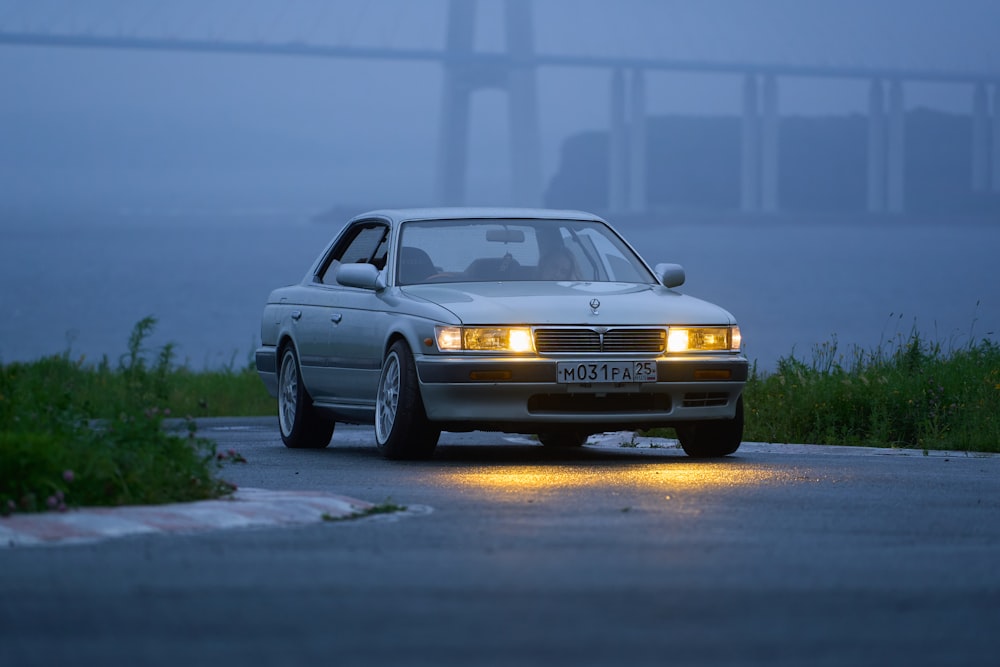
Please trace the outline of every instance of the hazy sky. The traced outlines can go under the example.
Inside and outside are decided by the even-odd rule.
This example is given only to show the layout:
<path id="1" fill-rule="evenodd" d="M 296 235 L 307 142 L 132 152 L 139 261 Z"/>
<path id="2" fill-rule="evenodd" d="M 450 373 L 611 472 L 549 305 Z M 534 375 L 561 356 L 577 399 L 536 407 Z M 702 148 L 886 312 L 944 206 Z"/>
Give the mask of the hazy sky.
<path id="1" fill-rule="evenodd" d="M 315 207 L 359 202 L 394 205 L 432 203 L 442 68 L 435 63 L 395 62 L 0 46 L 1 201 L 87 201 L 125 205 L 195 199 L 236 204 Z M 537 0 L 533 3 L 538 52 L 762 62 L 882 66 L 1000 73 L 1000 3 L 995 0 L 615 0 Z M 447 4 L 442 0 L 172 0 L 0 0 L 0 30 L 437 49 L 443 45 Z M 544 177 L 550 178 L 557 165 L 559 146 L 572 133 L 607 128 L 609 74 L 601 69 L 544 68 L 539 73 Z M 473 98 L 469 199 L 482 203 L 507 204 L 506 98 L 499 91 L 482 91 Z M 740 79 L 734 75 L 656 73 L 648 80 L 648 113 L 736 113 L 740 106 Z M 779 102 L 784 113 L 839 113 L 864 111 L 868 91 L 863 81 L 784 79 Z M 906 104 L 964 113 L 972 106 L 970 86 L 922 83 L 907 86 Z M 476 48 L 498 51 L 504 43 L 501 0 L 480 0 Z"/>

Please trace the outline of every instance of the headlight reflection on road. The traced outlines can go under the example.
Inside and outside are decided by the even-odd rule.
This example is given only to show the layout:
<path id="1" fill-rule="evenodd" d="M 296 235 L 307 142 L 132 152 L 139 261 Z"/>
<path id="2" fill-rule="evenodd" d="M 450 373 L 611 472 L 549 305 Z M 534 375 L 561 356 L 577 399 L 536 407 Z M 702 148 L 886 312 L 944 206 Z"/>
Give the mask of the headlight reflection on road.
<path id="1" fill-rule="evenodd" d="M 629 490 L 643 492 L 661 492 L 668 495 L 675 492 L 696 493 L 720 489 L 756 486 L 793 478 L 788 470 L 775 470 L 759 466 L 728 463 L 684 462 L 671 463 L 666 465 L 590 466 L 583 468 L 565 465 L 514 465 L 450 471 L 435 476 L 436 483 L 456 487 L 461 490 L 481 495 L 486 494 L 497 500 L 519 500 L 525 497 L 549 497 L 583 489 Z"/>

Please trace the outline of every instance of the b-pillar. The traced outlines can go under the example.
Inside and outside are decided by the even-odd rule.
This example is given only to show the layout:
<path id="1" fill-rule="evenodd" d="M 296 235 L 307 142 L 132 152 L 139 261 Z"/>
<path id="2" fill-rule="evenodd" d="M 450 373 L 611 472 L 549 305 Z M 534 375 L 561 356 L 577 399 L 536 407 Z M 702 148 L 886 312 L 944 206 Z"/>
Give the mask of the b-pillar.
<path id="1" fill-rule="evenodd" d="M 534 34 L 530 0 L 505 0 L 505 34 L 507 58 L 503 61 L 477 59 L 473 43 L 477 4 L 476 0 L 449 0 L 446 50 L 449 55 L 444 64 L 443 88 L 437 174 L 437 201 L 443 205 L 464 205 L 465 200 L 469 129 L 470 98 L 479 89 L 495 88 L 507 93 L 510 140 L 511 205 L 538 206 L 541 200 L 541 182 L 539 149 L 540 137 L 536 74 L 534 62 Z"/>

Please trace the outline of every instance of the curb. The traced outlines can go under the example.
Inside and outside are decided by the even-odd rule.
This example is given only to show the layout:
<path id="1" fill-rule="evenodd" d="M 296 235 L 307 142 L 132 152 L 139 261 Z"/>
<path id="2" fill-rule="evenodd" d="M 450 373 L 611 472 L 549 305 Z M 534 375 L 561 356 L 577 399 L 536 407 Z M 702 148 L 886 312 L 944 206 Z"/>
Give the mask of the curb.
<path id="1" fill-rule="evenodd" d="M 62 513 L 21 514 L 0 519 L 0 548 L 12 547 L 91 543 L 111 538 L 154 533 L 188 533 L 227 528 L 306 524 L 364 515 L 374 504 L 345 496 L 321 492 L 272 491 L 263 489 L 242 488 L 226 499 L 148 506 L 96 507 L 77 509 Z"/>

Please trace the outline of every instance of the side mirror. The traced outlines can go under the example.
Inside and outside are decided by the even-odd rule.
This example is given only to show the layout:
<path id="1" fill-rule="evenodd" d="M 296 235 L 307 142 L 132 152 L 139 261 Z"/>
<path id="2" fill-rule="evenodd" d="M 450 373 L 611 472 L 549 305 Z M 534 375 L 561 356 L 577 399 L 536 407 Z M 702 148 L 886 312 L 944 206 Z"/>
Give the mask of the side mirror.
<path id="1" fill-rule="evenodd" d="M 380 290 L 384 288 L 385 284 L 378 269 L 374 265 L 365 263 L 352 263 L 339 266 L 336 271 L 335 278 L 338 283 L 345 286 L 374 290 Z"/>
<path id="2" fill-rule="evenodd" d="M 684 284 L 686 278 L 684 269 L 681 265 L 673 263 L 658 263 L 654 269 L 654 273 L 662 284 L 669 288 L 677 287 Z"/>

